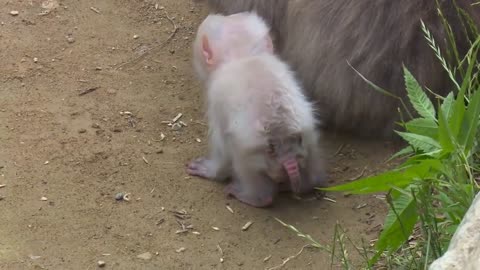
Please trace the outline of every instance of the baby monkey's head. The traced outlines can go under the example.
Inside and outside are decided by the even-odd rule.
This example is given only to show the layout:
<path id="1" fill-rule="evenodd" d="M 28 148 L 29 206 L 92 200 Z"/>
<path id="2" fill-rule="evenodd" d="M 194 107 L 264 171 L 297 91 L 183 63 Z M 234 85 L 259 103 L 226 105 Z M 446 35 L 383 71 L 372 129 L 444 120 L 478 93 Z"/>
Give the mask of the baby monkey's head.
<path id="1" fill-rule="evenodd" d="M 206 81 L 211 73 L 223 64 L 231 61 L 264 53 L 273 53 L 273 44 L 269 32 L 269 28 L 263 19 L 253 12 L 243 12 L 227 16 L 215 14 L 209 15 L 199 26 L 193 46 L 193 63 L 195 71 L 200 80 Z"/>

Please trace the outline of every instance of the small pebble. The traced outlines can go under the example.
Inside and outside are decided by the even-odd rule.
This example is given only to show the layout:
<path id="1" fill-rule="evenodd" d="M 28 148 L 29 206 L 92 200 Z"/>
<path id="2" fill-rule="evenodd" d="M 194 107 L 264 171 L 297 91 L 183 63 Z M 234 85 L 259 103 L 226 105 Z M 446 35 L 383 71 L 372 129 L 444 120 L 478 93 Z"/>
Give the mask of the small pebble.
<path id="1" fill-rule="evenodd" d="M 40 201 L 41 200 L 42 201 L 46 201 L 49 199 L 46 197 L 41 197 Z"/>
<path id="2" fill-rule="evenodd" d="M 180 253 L 185 251 L 187 249 L 185 247 L 181 247 L 175 251 L 178 253 Z"/>
<path id="3" fill-rule="evenodd" d="M 115 200 L 119 201 L 123 200 L 124 196 L 124 193 L 120 192 L 121 193 L 117 193 L 115 196 Z"/>
<path id="4" fill-rule="evenodd" d="M 72 37 L 71 36 L 67 37 L 67 42 L 70 43 L 74 43 L 75 41 L 76 40 Z"/>
<path id="5" fill-rule="evenodd" d="M 248 222 L 242 227 L 242 231 L 245 231 L 249 229 L 249 228 L 253 223 L 254 222 L 250 221 Z"/>
<path id="6" fill-rule="evenodd" d="M 146 252 L 144 253 L 143 253 L 137 256 L 137 258 L 144 260 L 150 260 L 152 258 L 152 254 L 150 252 Z"/>
<path id="7" fill-rule="evenodd" d="M 36 58 L 33 58 L 33 62 L 36 63 L 38 62 L 38 58 L 34 57 Z"/>
<path id="8" fill-rule="evenodd" d="M 117 91 L 114 89 L 113 89 L 110 88 L 105 91 L 109 94 L 115 94 Z"/>
<path id="9" fill-rule="evenodd" d="M 87 130 L 83 128 L 79 130 L 78 129 L 78 133 L 83 134 L 81 133 L 86 133 L 87 131 Z"/>
<path id="10" fill-rule="evenodd" d="M 100 128 L 100 125 L 96 123 L 94 123 L 90 126 L 93 128 L 98 129 Z"/>
<path id="11" fill-rule="evenodd" d="M 15 16 L 19 15 L 19 11 L 15 10 L 13 10 L 9 12 L 10 15 Z"/>
<path id="12" fill-rule="evenodd" d="M 138 39 L 140 37 L 138 35 L 134 35 L 133 37 L 134 39 Z"/>
<path id="13" fill-rule="evenodd" d="M 98 267 L 103 268 L 101 267 L 105 267 L 106 263 L 106 262 L 101 260 L 97 262 Z"/>

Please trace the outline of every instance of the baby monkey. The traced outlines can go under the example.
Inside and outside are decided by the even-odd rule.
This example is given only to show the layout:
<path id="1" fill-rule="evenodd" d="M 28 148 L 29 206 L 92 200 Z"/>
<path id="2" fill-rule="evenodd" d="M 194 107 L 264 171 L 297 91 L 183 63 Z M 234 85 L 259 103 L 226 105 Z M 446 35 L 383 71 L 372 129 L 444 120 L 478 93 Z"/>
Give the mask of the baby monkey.
<path id="1" fill-rule="evenodd" d="M 251 206 L 264 207 L 271 205 L 278 192 L 290 190 L 298 194 L 310 192 L 316 187 L 323 186 L 325 176 L 319 150 L 318 134 L 312 105 L 304 95 L 290 68 L 275 55 L 268 26 L 256 13 L 245 12 L 228 16 L 218 15 L 210 15 L 200 24 L 193 49 L 194 68 L 199 78 L 204 84 L 206 91 L 207 114 L 209 129 L 209 156 L 196 159 L 188 164 L 187 172 L 191 175 L 214 180 L 224 181 L 230 178 L 231 182 L 225 189 L 226 193 Z"/>

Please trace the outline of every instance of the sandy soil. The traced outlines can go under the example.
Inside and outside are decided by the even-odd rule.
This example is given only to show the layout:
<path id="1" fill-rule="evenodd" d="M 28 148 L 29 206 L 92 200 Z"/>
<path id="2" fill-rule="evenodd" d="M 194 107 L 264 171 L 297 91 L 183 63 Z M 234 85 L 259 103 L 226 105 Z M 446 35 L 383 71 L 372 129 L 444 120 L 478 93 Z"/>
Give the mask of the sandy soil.
<path id="1" fill-rule="evenodd" d="M 206 152 L 206 134 L 201 103 L 201 89 L 193 77 L 190 61 L 190 44 L 197 26 L 206 13 L 205 8 L 190 1 L 76 0 L 52 1 L 28 0 L 3 0 L 0 6 L 0 186 L 0 234 L 0 269 L 96 269 L 98 260 L 106 261 L 105 269 L 262 269 L 278 265 L 286 258 L 297 253 L 306 242 L 278 223 L 276 217 L 301 229 L 325 245 L 331 245 L 335 223 L 340 223 L 354 240 L 376 238 L 385 213 L 384 202 L 372 196 L 344 196 L 340 194 L 327 194 L 337 202 L 318 199 L 295 200 L 286 194 L 271 209 L 255 209 L 223 196 L 223 185 L 187 176 L 184 170 L 185 162 Z M 343 183 L 363 172 L 370 174 L 386 168 L 384 161 L 395 149 L 390 143 L 359 141 L 331 134 L 325 138 L 331 183 Z M 307 249 L 300 255 L 286 264 L 285 269 L 327 269 L 330 262 L 329 254 L 316 249 Z M 175 131 L 166 124 L 180 113 L 187 126 Z M 115 195 L 120 192 L 130 193 L 131 201 L 115 201 Z M 152 257 L 145 260 L 136 256 L 149 251 Z M 255 222 L 247 231 L 240 230 L 249 221 Z M 182 229 L 182 224 L 187 227 L 187 233 L 176 233 Z M 171 211 L 186 211 L 186 217 Z M 93 88 L 91 92 L 81 95 L 82 91 Z"/>

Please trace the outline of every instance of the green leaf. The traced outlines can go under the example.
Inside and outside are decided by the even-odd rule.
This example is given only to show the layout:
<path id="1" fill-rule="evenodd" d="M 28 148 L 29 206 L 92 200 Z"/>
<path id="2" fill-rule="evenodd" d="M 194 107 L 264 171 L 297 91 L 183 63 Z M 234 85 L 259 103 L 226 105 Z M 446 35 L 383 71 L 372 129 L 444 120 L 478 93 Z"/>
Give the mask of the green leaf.
<path id="1" fill-rule="evenodd" d="M 441 149 L 441 147 L 439 143 L 435 140 L 429 137 L 422 135 L 412 133 L 400 132 L 396 131 L 397 133 L 413 147 L 422 151 L 426 153 L 433 152 Z"/>
<path id="2" fill-rule="evenodd" d="M 408 70 L 404 65 L 404 76 L 408 95 L 410 101 L 415 109 L 422 117 L 433 120 L 436 120 L 435 114 L 436 116 L 435 110 L 433 104 L 414 77 Z"/>
<path id="3" fill-rule="evenodd" d="M 480 37 L 478 37 L 472 46 L 467 54 L 466 58 L 469 63 L 466 74 L 463 78 L 464 79 L 462 83 L 461 88 L 459 92 L 459 95 L 464 96 L 467 89 L 470 85 L 471 80 L 474 67 L 477 65 L 478 61 L 477 56 L 479 48 L 480 41 Z"/>
<path id="4" fill-rule="evenodd" d="M 447 121 L 450 121 L 451 118 L 453 113 L 454 97 L 454 96 L 453 92 L 450 92 L 444 100 L 441 106 L 441 110 L 442 110 L 445 116 Z"/>
<path id="5" fill-rule="evenodd" d="M 432 176 L 432 170 L 436 172 L 442 171 L 443 167 L 440 161 L 435 159 L 426 159 L 428 160 L 423 160 L 416 164 L 406 167 L 401 170 L 395 170 L 383 173 L 379 175 L 364 178 L 341 185 L 325 188 L 318 188 L 319 190 L 328 191 L 347 192 L 353 194 L 367 194 L 388 191 L 393 187 L 397 187 L 401 188 L 409 185 L 416 179 L 424 179 Z"/>
<path id="6" fill-rule="evenodd" d="M 439 126 L 438 139 L 443 149 L 442 149 L 444 153 L 451 153 L 455 148 L 455 146 L 456 138 L 453 138 L 452 133 L 450 129 L 444 113 L 442 108 L 439 108 L 438 114 L 439 122 Z"/>
<path id="7" fill-rule="evenodd" d="M 395 252 L 404 243 L 408 240 L 418 219 L 418 215 L 416 209 L 416 203 L 413 197 L 409 194 L 401 193 L 398 197 L 394 198 L 390 209 L 387 215 L 382 232 L 380 235 L 375 247 L 377 254 L 371 259 L 370 263 L 374 264 L 376 262 L 383 251 L 387 250 L 391 253 Z"/>
<path id="8" fill-rule="evenodd" d="M 403 187 L 408 186 L 413 180 L 413 175 L 409 173 L 393 171 L 382 173 L 382 174 L 357 180 L 349 183 L 332 187 L 324 188 L 319 188 L 320 190 L 329 191 L 341 191 L 348 192 L 354 194 L 366 194 L 387 191 L 393 187 L 391 186 Z"/>
<path id="9" fill-rule="evenodd" d="M 396 153 L 390 157 L 387 161 L 388 162 L 396 158 L 411 154 L 412 152 L 413 154 L 414 150 L 411 146 L 407 146 Z"/>
<path id="10" fill-rule="evenodd" d="M 438 126 L 436 122 L 434 120 L 425 118 L 417 118 L 410 121 L 405 124 L 406 130 L 411 133 L 414 133 L 420 135 L 427 136 L 431 138 L 436 139 L 438 136 Z"/>
<path id="11" fill-rule="evenodd" d="M 465 99 L 464 95 L 460 92 L 457 97 L 454 103 L 454 112 L 453 112 L 451 120 L 449 122 L 450 128 L 452 131 L 452 136 L 456 138 L 458 138 L 461 128 L 461 126 L 464 120 L 464 116 L 466 108 L 465 107 Z"/>
<path id="12" fill-rule="evenodd" d="M 458 138 L 464 119 L 465 109 L 465 94 L 467 89 L 470 85 L 473 69 L 477 62 L 478 45 L 480 44 L 480 36 L 475 42 L 471 49 L 470 49 L 466 58 L 469 62 L 468 68 L 461 86 L 460 90 L 454 103 L 454 110 L 452 118 L 450 122 L 450 127 L 452 131 L 454 137 Z"/>
<path id="13" fill-rule="evenodd" d="M 473 145 L 478 130 L 478 126 L 480 113 L 480 90 L 477 90 L 474 94 L 469 103 L 465 115 L 464 120 L 462 124 L 462 131 L 459 135 L 459 142 L 464 148 L 466 153 L 469 153 Z"/>

